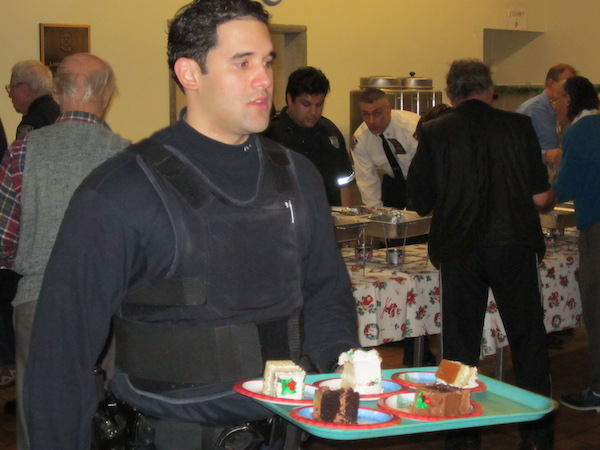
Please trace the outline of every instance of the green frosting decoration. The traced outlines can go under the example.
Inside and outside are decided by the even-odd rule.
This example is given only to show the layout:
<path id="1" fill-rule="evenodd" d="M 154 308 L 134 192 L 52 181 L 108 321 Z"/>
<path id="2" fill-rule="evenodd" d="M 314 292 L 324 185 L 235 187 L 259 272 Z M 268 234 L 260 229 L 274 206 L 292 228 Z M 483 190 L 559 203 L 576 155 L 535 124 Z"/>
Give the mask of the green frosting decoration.
<path id="1" fill-rule="evenodd" d="M 288 395 L 296 393 L 296 383 L 293 378 L 289 378 L 291 379 L 280 379 L 279 382 L 281 383 L 282 389 L 281 394 L 284 395 Z"/>
<path id="2" fill-rule="evenodd" d="M 425 398 L 423 391 L 419 391 L 417 394 L 417 398 L 415 404 L 415 408 L 420 409 L 425 409 L 429 407 L 430 406 L 430 402 L 428 398 Z"/>

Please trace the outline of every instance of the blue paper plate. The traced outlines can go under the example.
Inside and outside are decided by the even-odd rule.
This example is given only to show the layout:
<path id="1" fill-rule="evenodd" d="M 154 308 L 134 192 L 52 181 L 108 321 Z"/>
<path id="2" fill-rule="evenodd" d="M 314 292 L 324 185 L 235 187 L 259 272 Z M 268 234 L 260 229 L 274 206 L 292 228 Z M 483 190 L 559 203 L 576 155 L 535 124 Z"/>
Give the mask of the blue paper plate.
<path id="1" fill-rule="evenodd" d="M 290 417 L 301 422 L 309 424 L 313 426 L 325 428 L 344 429 L 350 430 L 353 429 L 359 429 L 363 430 L 381 428 L 399 424 L 401 419 L 396 415 L 390 412 L 380 410 L 371 408 L 360 407 L 358 410 L 357 424 L 338 424 L 316 420 L 312 416 L 314 407 L 309 406 L 294 409 L 290 411 Z"/>
<path id="2" fill-rule="evenodd" d="M 381 385 L 383 389 L 382 393 L 378 394 L 360 395 L 360 399 L 364 401 L 378 400 L 378 399 L 387 397 L 401 392 L 408 389 L 396 382 L 388 380 L 382 380 Z M 340 389 L 341 387 L 341 378 L 331 378 L 319 381 L 314 383 L 314 386 L 318 387 L 322 387 L 326 386 L 333 390 Z"/>

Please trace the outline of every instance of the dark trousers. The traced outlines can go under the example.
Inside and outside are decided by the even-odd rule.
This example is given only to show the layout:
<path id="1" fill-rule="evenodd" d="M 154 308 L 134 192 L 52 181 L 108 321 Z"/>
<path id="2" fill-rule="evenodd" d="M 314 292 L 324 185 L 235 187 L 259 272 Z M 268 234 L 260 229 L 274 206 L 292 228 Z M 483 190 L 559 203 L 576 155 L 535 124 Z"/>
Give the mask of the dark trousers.
<path id="1" fill-rule="evenodd" d="M 14 369 L 15 363 L 15 335 L 13 325 L 13 308 L 11 303 L 15 296 L 20 276 L 11 270 L 4 269 L 0 269 L 0 363 L 1 363 Z"/>
<path id="2" fill-rule="evenodd" d="M 466 255 L 443 261 L 440 267 L 442 302 L 442 358 L 456 360 L 475 367 L 479 359 L 483 325 L 487 307 L 488 289 L 492 290 L 510 345 L 517 386 L 545 396 L 551 396 L 550 369 L 540 292 L 537 256 L 532 250 L 521 247 L 490 247 L 476 250 Z M 547 417 L 540 421 L 521 425 L 521 432 L 524 439 L 534 441 L 541 448 L 552 448 L 553 438 L 553 417 Z"/>
<path id="3" fill-rule="evenodd" d="M 579 252 L 580 256 L 579 267 L 579 285 L 585 325 L 588 335 L 588 349 L 591 379 L 590 386 L 593 392 L 600 393 L 600 223 L 596 223 L 580 232 L 579 243 Z"/>

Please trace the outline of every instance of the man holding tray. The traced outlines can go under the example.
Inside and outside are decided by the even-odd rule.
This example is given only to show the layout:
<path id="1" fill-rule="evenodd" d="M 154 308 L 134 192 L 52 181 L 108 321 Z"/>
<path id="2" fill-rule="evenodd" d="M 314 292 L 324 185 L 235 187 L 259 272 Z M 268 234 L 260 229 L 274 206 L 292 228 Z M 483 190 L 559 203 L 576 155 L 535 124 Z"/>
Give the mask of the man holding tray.
<path id="1" fill-rule="evenodd" d="M 94 365 L 104 346 L 113 320 L 116 344 L 116 369 L 110 386 L 115 400 L 96 413 L 96 441 L 126 448 L 187 449 L 237 449 L 282 448 L 284 435 L 267 421 L 274 415 L 254 400 L 233 391 L 234 382 L 262 377 L 265 360 L 298 359 L 304 353 L 324 373 L 333 368 L 342 352 L 358 345 L 356 315 L 348 275 L 338 250 L 320 174 L 306 158 L 256 134 L 267 128 L 273 93 L 272 62 L 275 56 L 267 25 L 269 17 L 259 2 L 244 0 L 197 0 L 181 9 L 170 26 L 168 41 L 169 66 L 186 97 L 187 114 L 184 119 L 99 166 L 77 189 L 66 212 L 45 275 L 33 328 L 24 397 L 32 449 L 90 449 L 92 422 L 99 400 L 94 381 Z M 114 432 L 102 434 L 106 424 L 115 425 Z M 130 418 L 126 428 L 118 426 Z"/>

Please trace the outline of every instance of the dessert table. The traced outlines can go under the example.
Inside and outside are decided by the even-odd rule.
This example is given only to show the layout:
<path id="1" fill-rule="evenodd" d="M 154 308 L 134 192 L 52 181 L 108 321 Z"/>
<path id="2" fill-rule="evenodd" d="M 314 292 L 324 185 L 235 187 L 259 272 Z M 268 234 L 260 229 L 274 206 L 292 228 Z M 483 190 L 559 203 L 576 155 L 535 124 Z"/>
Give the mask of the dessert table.
<path id="1" fill-rule="evenodd" d="M 356 259 L 355 250 L 351 248 L 341 249 L 351 279 L 359 326 L 359 337 L 362 347 L 374 346 L 407 338 L 439 334 L 441 325 L 439 276 L 437 269 L 429 262 L 426 244 L 404 246 L 404 264 L 394 267 L 389 267 L 386 260 L 386 249 L 374 250 L 372 258 L 365 263 Z M 578 283 L 578 256 L 576 234 L 568 234 L 557 238 L 555 247 L 548 247 L 544 259 L 540 265 L 540 278 L 543 299 L 544 321 L 547 333 L 580 326 L 583 322 Z M 481 350 L 481 357 L 491 355 L 508 344 L 504 328 L 491 291 L 488 300 Z"/>

